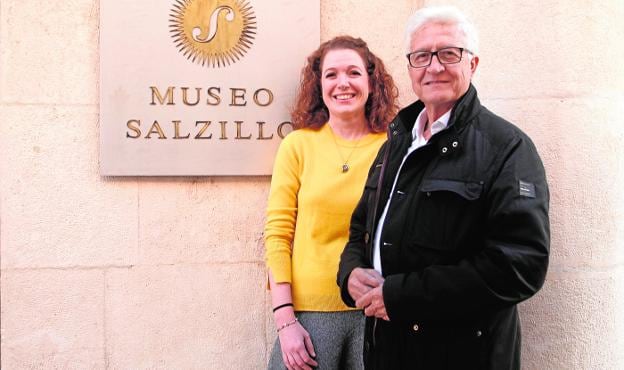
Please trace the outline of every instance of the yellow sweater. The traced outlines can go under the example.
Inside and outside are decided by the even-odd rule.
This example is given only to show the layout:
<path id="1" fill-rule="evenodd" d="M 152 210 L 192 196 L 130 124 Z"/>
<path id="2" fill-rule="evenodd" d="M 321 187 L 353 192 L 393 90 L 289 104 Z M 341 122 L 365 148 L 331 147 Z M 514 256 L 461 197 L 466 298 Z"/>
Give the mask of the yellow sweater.
<path id="1" fill-rule="evenodd" d="M 291 282 L 294 309 L 298 311 L 341 311 L 350 309 L 342 302 L 336 280 L 339 259 L 348 239 L 348 232 L 351 215 L 361 196 L 370 166 L 386 137 L 385 133 L 369 134 L 359 140 L 349 141 L 334 135 L 329 125 L 325 124 L 319 130 L 303 129 L 293 131 L 281 143 L 275 161 L 268 204 L 265 230 L 266 262 L 276 282 Z M 342 165 L 346 159 L 350 168 L 348 172 L 342 173 Z"/>

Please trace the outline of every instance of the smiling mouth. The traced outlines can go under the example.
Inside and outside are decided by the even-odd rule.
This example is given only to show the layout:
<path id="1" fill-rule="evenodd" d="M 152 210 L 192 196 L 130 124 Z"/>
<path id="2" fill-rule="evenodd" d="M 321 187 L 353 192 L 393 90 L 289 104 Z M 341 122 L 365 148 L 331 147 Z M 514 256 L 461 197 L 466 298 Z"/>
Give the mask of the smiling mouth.
<path id="1" fill-rule="evenodd" d="M 337 100 L 347 100 L 352 98 L 355 97 L 355 94 L 338 94 L 340 95 L 336 95 L 333 97 Z"/>

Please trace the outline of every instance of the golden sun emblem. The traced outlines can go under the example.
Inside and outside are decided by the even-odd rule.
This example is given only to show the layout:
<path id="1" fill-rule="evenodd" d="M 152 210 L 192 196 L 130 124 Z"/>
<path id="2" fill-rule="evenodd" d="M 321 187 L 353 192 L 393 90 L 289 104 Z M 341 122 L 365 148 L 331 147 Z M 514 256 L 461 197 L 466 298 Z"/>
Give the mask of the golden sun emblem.
<path id="1" fill-rule="evenodd" d="M 252 9 L 247 0 L 175 0 L 170 17 L 170 31 L 176 46 L 183 55 L 193 62 L 209 67 L 220 67 L 232 64 L 241 58 L 251 46 L 254 38 L 256 27 L 255 17 Z"/>

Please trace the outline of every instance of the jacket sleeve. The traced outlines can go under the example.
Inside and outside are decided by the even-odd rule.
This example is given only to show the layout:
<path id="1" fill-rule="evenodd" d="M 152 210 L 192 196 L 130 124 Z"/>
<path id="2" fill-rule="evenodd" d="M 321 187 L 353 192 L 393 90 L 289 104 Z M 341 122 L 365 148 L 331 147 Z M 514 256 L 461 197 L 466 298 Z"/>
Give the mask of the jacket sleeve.
<path id="1" fill-rule="evenodd" d="M 482 246 L 462 246 L 462 250 L 475 250 L 479 252 L 468 255 L 451 265 L 433 265 L 416 272 L 387 276 L 383 288 L 384 301 L 391 320 L 447 320 L 476 315 L 516 304 L 530 297 L 540 289 L 544 282 L 548 264 L 550 235 L 548 210 L 549 206 L 549 193 L 543 165 L 532 142 L 525 135 L 519 135 L 497 156 L 495 168 L 496 173 L 483 200 L 485 207 Z"/>
<path id="2" fill-rule="evenodd" d="M 380 173 L 380 169 L 377 164 L 381 162 L 382 154 L 386 148 L 385 142 L 380 149 L 376 158 L 370 168 L 363 193 L 352 215 L 350 224 L 349 235 L 349 239 L 341 255 L 337 277 L 337 283 L 341 291 L 341 297 L 345 304 L 351 307 L 355 307 L 355 302 L 348 292 L 348 279 L 352 271 L 357 267 L 368 268 L 373 268 L 367 253 L 365 238 L 367 231 L 367 220 L 372 216 L 369 212 L 369 207 L 373 207 L 370 201 L 374 198 Z"/>

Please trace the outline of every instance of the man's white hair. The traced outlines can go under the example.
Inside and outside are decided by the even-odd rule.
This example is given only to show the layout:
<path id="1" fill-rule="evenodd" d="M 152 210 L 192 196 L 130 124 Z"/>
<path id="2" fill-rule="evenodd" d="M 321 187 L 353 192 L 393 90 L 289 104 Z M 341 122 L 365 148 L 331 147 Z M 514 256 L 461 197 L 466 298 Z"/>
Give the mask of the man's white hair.
<path id="1" fill-rule="evenodd" d="M 424 26 L 431 23 L 455 24 L 465 37 L 465 45 L 460 46 L 469 50 L 476 55 L 478 52 L 478 35 L 475 27 L 471 21 L 457 8 L 453 6 L 432 6 L 422 8 L 416 11 L 408 20 L 405 33 L 406 45 L 407 53 L 411 52 L 411 43 L 413 35 L 419 31 Z"/>

